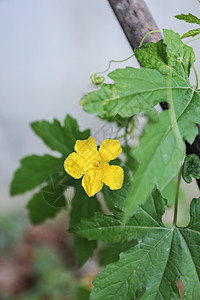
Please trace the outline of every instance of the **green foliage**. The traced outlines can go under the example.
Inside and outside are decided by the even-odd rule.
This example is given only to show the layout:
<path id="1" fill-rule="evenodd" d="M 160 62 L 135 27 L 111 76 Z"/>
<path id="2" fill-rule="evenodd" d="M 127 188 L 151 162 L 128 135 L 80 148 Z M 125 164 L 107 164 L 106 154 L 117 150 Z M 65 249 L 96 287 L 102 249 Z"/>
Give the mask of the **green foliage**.
<path id="1" fill-rule="evenodd" d="M 40 190 L 34 194 L 28 203 L 27 207 L 29 212 L 29 216 L 33 224 L 39 224 L 50 218 L 54 218 L 61 210 L 66 208 L 67 204 L 67 201 L 64 195 L 65 190 L 69 187 L 75 185 L 75 180 L 70 177 L 64 170 L 63 165 L 65 159 L 73 150 L 76 139 L 87 139 L 91 132 L 88 130 L 81 132 L 78 127 L 77 121 L 70 116 L 68 114 L 64 120 L 64 125 L 62 126 L 59 121 L 55 120 L 51 123 L 48 121 L 38 121 L 31 124 L 33 130 L 45 143 L 50 149 L 61 152 L 62 157 L 59 158 L 48 155 L 39 156 L 35 155 L 29 156 L 22 159 L 20 168 L 15 172 L 10 189 L 12 195 L 22 194 L 39 186 Z"/>
<path id="2" fill-rule="evenodd" d="M 99 203 L 97 200 L 96 196 L 92 197 L 88 197 L 84 190 L 79 186 L 77 184 L 76 188 L 76 192 L 74 197 L 72 200 L 72 208 L 70 214 L 70 227 L 71 227 L 79 223 L 82 219 L 87 218 L 93 216 L 95 212 L 101 212 L 101 208 Z M 80 267 L 81 266 L 87 261 L 90 256 L 92 256 L 94 250 L 97 246 L 97 242 L 95 241 L 89 241 L 85 238 L 78 236 L 74 233 L 74 244 L 75 250 L 79 263 Z"/>
<path id="3" fill-rule="evenodd" d="M 175 195 L 176 197 L 177 183 L 177 177 L 175 177 L 168 183 L 162 191 L 162 196 L 167 199 L 168 199 L 167 204 L 168 207 L 173 207 L 174 203 Z M 185 196 L 185 191 L 184 189 L 180 187 L 179 194 L 179 202 L 183 204 L 184 203 L 186 203 L 187 199 L 186 194 Z"/>
<path id="4" fill-rule="evenodd" d="M 199 35 L 200 33 L 200 28 L 196 29 L 190 30 L 189 31 L 184 34 L 183 34 L 181 38 L 193 37 Z"/>
<path id="5" fill-rule="evenodd" d="M 101 239 L 104 241 L 129 241 L 133 239 L 138 239 L 138 244 L 126 252 L 121 254 L 118 262 L 111 264 L 95 279 L 94 284 L 90 299 L 127 299 L 180 299 L 176 283 L 179 278 L 184 282 L 184 290 L 183 299 L 198 299 L 200 296 L 200 285 L 199 281 L 200 275 L 199 253 L 200 233 L 199 218 L 200 210 L 200 199 L 193 199 L 191 205 L 191 219 L 189 224 L 186 228 L 172 227 L 166 227 L 162 222 L 162 216 L 165 210 L 166 202 L 156 189 L 145 205 L 140 206 L 130 219 L 128 224 L 123 224 L 120 220 L 113 216 L 103 215 L 98 215 L 88 220 L 83 220 L 74 230 L 82 236 L 93 239 Z"/>
<path id="6" fill-rule="evenodd" d="M 198 156 L 194 154 L 192 154 L 187 156 L 186 157 L 183 166 L 182 170 L 182 174 L 183 178 L 187 183 L 191 183 L 192 181 L 192 177 L 198 179 L 200 179 L 200 160 Z"/>
<path id="7" fill-rule="evenodd" d="M 118 190 L 110 190 L 109 187 L 105 186 L 103 190 L 103 193 L 105 201 L 108 207 L 111 211 L 115 211 L 117 212 L 124 211 L 126 198 L 128 194 L 130 178 L 129 173 L 129 169 L 125 167 L 124 168 L 124 182 L 122 188 Z"/>
<path id="8" fill-rule="evenodd" d="M 164 36 L 164 41 L 160 41 L 156 44 L 150 43 L 135 51 L 136 56 L 143 68 L 139 69 L 129 67 L 123 70 L 117 70 L 108 75 L 116 83 L 112 85 L 103 85 L 100 90 L 87 94 L 81 101 L 84 110 L 90 113 L 97 113 L 101 116 L 113 116 L 118 114 L 124 117 L 129 117 L 151 108 L 161 101 L 168 101 L 171 106 L 171 112 L 163 112 L 160 116 L 159 124 L 151 124 L 147 129 L 145 134 L 141 139 L 139 147 L 133 153 L 140 164 L 134 176 L 126 202 L 125 217 L 126 221 L 136 208 L 138 204 L 144 202 L 153 189 L 154 185 L 158 183 L 161 190 L 168 184 L 177 173 L 179 164 L 183 158 L 185 152 L 182 139 L 187 139 L 191 144 L 197 133 L 196 123 L 200 122 L 200 93 L 192 87 L 189 82 L 190 69 L 193 64 L 195 59 L 193 49 L 182 42 L 179 35 L 171 30 L 163 30 Z"/>
<path id="9" fill-rule="evenodd" d="M 49 155 L 40 156 L 34 155 L 31 156 L 25 157 L 25 158 L 21 160 L 21 166 L 16 172 L 12 181 L 11 186 L 11 195 L 14 195 L 21 194 L 29 190 L 31 190 L 44 182 L 52 175 L 63 170 L 63 159 L 53 157 Z"/>
<path id="10" fill-rule="evenodd" d="M 159 185 L 160 189 L 164 188 L 178 172 L 178 166 L 184 155 L 184 149 L 178 144 L 172 128 L 171 127 L 168 112 L 163 112 L 160 116 L 159 126 L 156 124 L 149 125 L 144 136 L 141 138 L 139 147 L 134 150 L 133 153 L 140 163 L 140 164 L 136 171 L 130 184 L 129 192 L 127 196 L 124 212 L 124 220 L 128 219 L 136 208 L 138 204 L 144 202 L 153 189 L 155 184 Z"/>
<path id="11" fill-rule="evenodd" d="M 11 194 L 16 195 L 33 189 L 39 186 L 39 190 L 32 197 L 27 206 L 30 218 L 35 225 L 55 216 L 68 205 L 64 193 L 68 187 L 72 187 L 75 192 L 71 199 L 70 222 L 70 231 L 74 236 L 74 246 L 80 267 L 84 264 L 96 248 L 99 239 L 107 245 L 101 243 L 100 264 L 109 266 L 94 280 L 94 288 L 90 296 L 90 300 L 109 299 L 123 300 L 144 299 L 180 299 L 176 281 L 181 280 L 184 285 L 183 299 L 200 299 L 200 261 L 199 256 L 200 234 L 200 199 L 193 199 L 191 203 L 189 226 L 182 228 L 177 226 L 178 190 L 181 177 L 176 180 L 180 165 L 185 155 L 185 140 L 192 144 L 198 132 L 196 124 L 200 122 L 200 91 L 191 85 L 189 78 L 191 68 L 194 64 L 195 58 L 193 49 L 183 43 L 178 33 L 165 29 L 163 33 L 164 39 L 154 43 L 149 43 L 135 50 L 135 55 L 141 65 L 141 69 L 129 67 L 111 72 L 108 76 L 113 80 L 113 84 L 104 84 L 98 89 L 81 98 L 81 104 L 86 112 L 95 114 L 109 122 L 116 122 L 119 130 L 125 132 L 124 158 L 113 161 L 123 166 L 125 176 L 122 189 L 112 191 L 105 185 L 102 192 L 109 213 L 103 213 L 96 196 L 88 197 L 80 183 L 65 173 L 63 169 L 63 161 L 72 151 L 76 140 L 85 140 L 90 134 L 89 130 L 81 132 L 76 121 L 68 115 L 62 124 L 56 120 L 51 123 L 47 121 L 33 122 L 31 127 L 50 149 L 62 154 L 59 158 L 48 155 L 40 156 L 34 155 L 24 158 L 11 183 Z M 193 178 L 200 179 L 200 159 L 195 155 L 188 155 L 181 170 L 184 180 L 189 183 Z M 128 136 L 137 132 L 136 121 L 141 113 L 147 118 L 146 124 L 138 135 L 139 143 L 132 148 L 128 142 Z M 165 198 L 169 199 L 168 206 L 172 206 L 175 198 L 174 226 L 168 227 L 161 222 L 167 206 Z M 176 15 L 177 19 L 200 25 L 200 19 L 191 14 Z M 155 112 L 155 105 L 163 101 L 168 103 L 169 110 L 159 113 Z M 182 37 L 194 36 L 200 33 L 200 29 L 187 31 Z M 89 292 L 81 289 L 77 299 L 88 299 Z M 104 78 L 93 74 L 92 79 L 95 84 L 101 84 Z M 162 192 L 163 197 L 156 187 Z"/>
<path id="12" fill-rule="evenodd" d="M 182 20 L 189 23 L 192 23 L 200 25 L 200 19 L 192 14 L 190 12 L 188 15 L 184 14 L 174 16 L 178 19 L 181 20 Z M 190 30 L 184 34 L 182 34 L 184 35 L 180 38 L 193 37 L 197 35 L 200 34 L 200 28 L 196 29 Z"/>
<path id="13" fill-rule="evenodd" d="M 120 253 L 128 250 L 137 244 L 137 240 L 131 240 L 131 241 L 120 243 L 122 242 L 106 245 L 101 251 L 100 261 L 100 265 L 104 266 L 116 261 L 119 259 Z"/>
<path id="14" fill-rule="evenodd" d="M 34 122 L 30 125 L 34 131 L 44 142 L 50 149 L 60 152 L 65 157 L 70 154 L 73 150 L 73 146 L 74 146 L 77 139 L 85 139 L 89 137 L 90 131 L 88 130 L 81 132 L 78 127 L 77 121 L 74 119 L 69 115 L 68 114 L 64 120 L 64 126 L 62 126 L 58 120 L 54 120 L 53 123 L 52 123 L 48 121 L 40 121 Z"/>
<path id="15" fill-rule="evenodd" d="M 174 17 L 180 20 L 182 20 L 189 23 L 194 23 L 200 25 L 200 19 L 192 14 L 190 13 L 188 14 L 183 14 L 177 15 Z"/>
<path id="16" fill-rule="evenodd" d="M 41 190 L 37 193 L 35 193 L 28 203 L 27 208 L 29 212 L 29 217 L 32 223 L 34 224 L 38 224 L 43 223 L 46 219 L 50 218 L 54 218 L 61 210 L 67 207 L 67 201 L 64 195 L 63 194 L 66 188 L 66 186 L 70 184 L 69 180 L 71 179 L 68 175 L 63 174 L 63 176 L 59 176 L 58 174 L 55 175 L 50 178 L 52 179 L 48 184 L 41 188 Z"/>
<path id="17" fill-rule="evenodd" d="M 183 44 L 178 34 L 170 30 L 164 29 L 164 42 L 159 42 L 156 44 L 150 43 L 148 47 L 144 47 L 135 51 L 136 56 L 144 68 L 139 69 L 128 67 L 125 69 L 119 69 L 114 71 L 108 75 L 116 83 L 112 85 L 104 85 L 98 90 L 90 93 L 81 99 L 81 103 L 85 111 L 89 113 L 98 113 L 99 116 L 104 117 L 114 116 L 114 115 L 118 114 L 125 118 L 125 117 L 129 117 L 151 108 L 161 101 L 167 101 L 169 90 L 172 90 L 174 100 L 178 97 L 177 102 L 181 97 L 189 100 L 193 92 L 192 88 L 189 84 L 189 71 L 194 62 L 194 53 L 191 47 Z M 171 69 L 172 75 L 170 85 L 167 79 L 167 75 Z M 166 52 L 166 44 L 171 51 Z"/>

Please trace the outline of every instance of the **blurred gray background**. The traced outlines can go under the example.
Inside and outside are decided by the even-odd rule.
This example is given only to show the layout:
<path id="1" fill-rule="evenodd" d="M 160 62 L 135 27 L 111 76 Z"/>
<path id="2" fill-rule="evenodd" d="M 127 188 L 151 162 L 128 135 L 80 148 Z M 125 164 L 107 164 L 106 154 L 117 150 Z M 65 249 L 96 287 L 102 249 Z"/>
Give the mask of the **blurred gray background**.
<path id="1" fill-rule="evenodd" d="M 92 72 L 105 70 L 110 59 L 120 60 L 125 58 L 133 53 L 109 5 L 107 0 L 11 0 L 0 0 L 0 123 L 0 144 L 1 148 L 0 163 L 0 195 L 1 213 L 8 209 L 22 208 L 27 201 L 28 195 L 10 198 L 9 193 L 9 183 L 15 170 L 19 165 L 19 161 L 24 155 L 48 153 L 48 149 L 43 144 L 33 133 L 29 127 L 29 123 L 36 120 L 57 118 L 62 121 L 68 112 L 78 120 L 81 129 L 91 128 L 94 135 L 103 124 L 96 116 L 85 114 L 79 105 L 79 101 L 82 96 L 94 88 L 91 83 L 89 77 Z M 177 20 L 173 17 L 181 12 L 192 13 L 200 17 L 200 5 L 197 0 L 147 0 L 146 2 L 160 28 L 169 28 L 182 34 L 195 26 Z M 200 75 L 199 50 L 200 40 L 192 43 L 196 54 L 196 68 Z M 139 66 L 134 58 L 126 62 L 130 65 Z M 117 67 L 123 68 L 126 64 L 113 64 L 111 70 Z"/>

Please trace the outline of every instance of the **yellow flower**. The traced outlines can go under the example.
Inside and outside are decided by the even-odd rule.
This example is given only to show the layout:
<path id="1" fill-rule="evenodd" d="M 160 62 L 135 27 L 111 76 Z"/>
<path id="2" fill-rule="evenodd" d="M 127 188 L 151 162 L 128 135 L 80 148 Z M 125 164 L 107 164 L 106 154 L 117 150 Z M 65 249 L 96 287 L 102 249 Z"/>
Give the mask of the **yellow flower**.
<path id="1" fill-rule="evenodd" d="M 119 166 L 111 165 L 110 166 L 108 162 L 115 159 L 122 151 L 122 149 L 119 141 L 115 140 L 107 139 L 103 141 L 98 152 L 97 145 L 95 139 L 90 136 L 87 140 L 77 140 L 74 148 L 76 152 L 74 152 L 67 157 L 64 163 L 64 167 L 67 173 L 73 177 L 77 179 L 81 178 L 83 175 L 82 185 L 89 197 L 93 196 L 102 189 L 103 183 L 110 187 L 110 189 L 115 190 L 120 189 L 123 183 L 124 175 L 123 169 Z"/>

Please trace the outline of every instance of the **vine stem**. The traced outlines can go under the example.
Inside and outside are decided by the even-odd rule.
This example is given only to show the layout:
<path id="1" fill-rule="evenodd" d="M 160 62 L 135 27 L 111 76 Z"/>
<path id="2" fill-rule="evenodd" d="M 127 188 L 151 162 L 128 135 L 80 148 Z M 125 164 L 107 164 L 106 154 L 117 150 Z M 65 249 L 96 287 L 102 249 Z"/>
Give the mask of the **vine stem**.
<path id="1" fill-rule="evenodd" d="M 173 225 L 176 226 L 177 224 L 178 208 L 178 202 L 179 194 L 180 186 L 181 178 L 182 170 L 182 166 L 179 172 L 177 183 L 176 192 L 175 200 L 174 209 L 174 214 Z"/>
<path id="2" fill-rule="evenodd" d="M 95 72 L 98 74 L 103 74 L 107 72 L 110 68 L 111 67 L 111 63 L 119 63 L 124 62 L 135 56 L 133 53 L 132 55 L 131 55 L 125 59 L 121 60 L 110 60 L 108 66 L 104 71 L 100 72 Z M 139 48 L 143 45 L 144 41 L 149 34 L 156 33 L 162 33 L 162 31 L 160 30 L 151 30 L 153 31 L 149 31 L 142 39 L 139 45 Z"/>
<path id="3" fill-rule="evenodd" d="M 198 89 L 198 75 L 195 67 L 193 66 L 195 65 L 192 66 L 195 74 L 196 80 L 196 89 Z"/>
<path id="4" fill-rule="evenodd" d="M 111 63 L 115 62 L 113 63 L 119 63 L 124 62 L 135 56 L 133 53 L 132 55 L 131 55 L 125 59 L 121 60 L 110 60 L 108 66 L 105 70 L 101 72 L 97 72 L 97 74 L 103 74 L 107 72 L 110 68 L 111 67 Z"/>
<path id="5" fill-rule="evenodd" d="M 192 42 L 200 39 L 200 37 L 196 38 L 190 40 L 184 43 L 187 44 L 188 44 Z"/>
<path id="6" fill-rule="evenodd" d="M 150 31 L 144 36 L 139 45 L 139 48 L 142 46 L 144 41 L 149 34 L 154 33 L 162 33 L 162 31 L 158 30 L 154 30 Z"/>

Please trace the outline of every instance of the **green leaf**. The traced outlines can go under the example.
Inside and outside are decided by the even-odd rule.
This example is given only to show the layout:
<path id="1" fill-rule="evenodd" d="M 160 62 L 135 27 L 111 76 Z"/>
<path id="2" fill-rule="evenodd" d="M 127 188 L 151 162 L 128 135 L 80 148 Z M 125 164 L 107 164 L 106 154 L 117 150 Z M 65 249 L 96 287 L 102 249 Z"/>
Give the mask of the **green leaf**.
<path id="1" fill-rule="evenodd" d="M 164 211 L 164 202 L 160 203 L 159 198 L 159 193 L 153 195 L 154 203 L 150 208 L 152 212 L 148 211 L 147 214 L 153 215 L 157 211 L 157 218 L 152 220 L 152 218 L 146 219 L 145 206 L 143 213 L 145 220 L 144 224 L 140 214 L 140 222 L 135 227 L 135 235 L 133 229 L 131 230 L 130 237 L 137 236 L 139 242 L 138 245 L 132 248 L 127 252 L 121 254 L 119 261 L 111 264 L 95 279 L 93 283 L 94 287 L 89 300 L 95 300 L 104 299 L 109 300 L 113 299 L 117 300 L 148 299 L 181 299 L 176 284 L 179 279 L 184 283 L 184 291 L 182 299 L 200 299 L 200 262 L 199 258 L 200 230 L 199 214 L 200 208 L 200 199 L 193 199 L 191 205 L 191 220 L 189 224 L 186 228 L 172 227 L 165 227 L 161 222 L 161 216 Z M 132 218 L 138 220 L 136 211 Z M 156 226 L 152 228 L 152 222 L 157 222 Z M 141 225 L 145 226 L 145 229 L 141 230 Z M 155 200 L 158 196 L 158 201 Z"/>
<path id="2" fill-rule="evenodd" d="M 100 255 L 100 264 L 101 266 L 105 266 L 109 264 L 118 260 L 121 252 L 124 252 L 135 246 L 137 244 L 137 240 L 132 240 L 127 242 L 121 243 L 117 243 L 109 245 L 102 249 Z"/>
<path id="3" fill-rule="evenodd" d="M 174 206 L 174 202 L 176 194 L 177 185 L 177 181 L 178 179 L 179 178 L 175 177 L 168 183 L 162 191 L 162 196 L 167 199 L 168 199 L 167 203 L 168 207 L 170 207 Z M 179 203 L 186 203 L 187 201 L 187 197 L 186 197 L 184 189 L 180 186 L 179 189 Z"/>
<path id="4" fill-rule="evenodd" d="M 12 180 L 10 189 L 11 195 L 15 195 L 23 193 L 29 190 L 31 190 L 37 186 L 48 180 L 50 176 L 56 173 L 63 172 L 63 162 L 64 162 L 62 158 L 56 158 L 49 155 L 40 156 L 34 155 L 23 158 L 21 161 L 21 167 L 15 172 L 13 180 Z"/>
<path id="5" fill-rule="evenodd" d="M 59 212 L 67 207 L 67 204 L 65 196 L 63 194 L 66 188 L 66 185 L 68 185 L 70 181 L 70 177 L 67 174 L 63 176 L 60 176 L 56 174 L 56 176 L 54 175 L 51 179 L 48 185 L 45 185 L 38 193 L 34 194 L 30 201 L 28 202 L 27 207 L 29 214 L 30 219 L 33 224 L 38 224 L 42 223 L 48 219 L 50 218 L 54 218 Z"/>
<path id="6" fill-rule="evenodd" d="M 190 69 L 193 64 L 195 59 L 193 49 L 182 42 L 179 35 L 171 30 L 163 30 L 164 36 L 164 43 L 159 41 L 156 45 L 151 43 L 136 51 L 136 56 L 143 66 L 141 69 L 127 68 L 123 70 L 116 70 L 109 75 L 115 82 L 115 84 L 106 86 L 99 90 L 86 96 L 82 101 L 83 107 L 87 111 L 100 114 L 100 116 L 120 114 L 124 117 L 129 117 L 142 111 L 147 109 L 151 109 L 156 103 L 163 101 L 168 101 L 171 107 L 170 112 L 163 112 L 160 116 L 160 121 L 154 124 L 150 124 L 141 140 L 138 150 L 133 152 L 135 158 L 138 162 L 139 166 L 134 175 L 130 188 L 125 207 L 124 221 L 128 219 L 139 204 L 145 201 L 156 183 L 161 190 L 176 176 L 179 165 L 184 156 L 185 150 L 182 140 L 187 139 L 191 144 L 198 132 L 196 123 L 200 123 L 200 93 L 192 87 L 189 82 Z"/>
<path id="7" fill-rule="evenodd" d="M 151 42 L 144 45 L 140 48 L 136 48 L 134 52 L 141 66 L 146 68 L 159 70 L 158 71 L 162 74 L 167 74 L 169 70 L 168 68 L 167 61 L 167 48 L 166 44 L 163 43 L 163 40 L 161 40 L 156 43 Z"/>
<path id="8" fill-rule="evenodd" d="M 171 76 L 176 78 L 179 75 L 189 83 L 189 76 L 191 67 L 195 61 L 195 57 L 193 49 L 187 45 L 182 42 L 179 34 L 174 32 L 170 30 L 163 29 L 164 37 L 164 44 L 162 40 L 156 43 L 147 43 L 141 48 L 135 50 L 135 54 L 140 63 L 140 65 L 146 68 L 155 69 L 159 71 L 162 74 L 166 76 Z M 176 87 L 172 87 L 172 89 Z"/>
<path id="9" fill-rule="evenodd" d="M 109 190 L 111 189 L 107 186 L 104 186 L 103 190 L 102 190 L 104 197 L 106 203 L 110 211 L 124 211 L 124 208 L 126 204 L 126 198 L 128 194 L 129 185 L 130 179 L 130 177 L 128 173 L 128 169 L 125 167 L 123 167 L 124 173 L 124 181 L 121 189 L 117 190 Z"/>
<path id="10" fill-rule="evenodd" d="M 189 75 L 190 69 L 193 64 L 195 59 L 193 49 L 182 42 L 179 35 L 171 30 L 164 29 L 164 45 L 162 41 L 160 41 L 156 44 L 149 43 L 149 45 L 135 51 L 136 56 L 144 68 L 139 69 L 128 67 L 125 69 L 119 69 L 114 71 L 108 75 L 116 83 L 112 85 L 103 85 L 102 88 L 85 96 L 81 101 L 84 110 L 89 113 L 98 113 L 100 117 L 109 117 L 117 115 L 121 115 L 123 117 L 130 117 L 145 110 L 150 109 L 160 102 L 167 101 L 170 89 L 174 99 L 183 99 L 187 102 L 193 93 L 192 88 L 189 84 Z M 168 76 L 172 77 L 169 84 Z M 168 52 L 166 52 L 167 46 L 168 48 Z"/>
<path id="11" fill-rule="evenodd" d="M 190 183 L 192 182 L 192 177 L 198 179 L 200 179 L 200 160 L 198 156 L 194 154 L 193 154 L 186 156 L 183 166 L 182 171 L 182 175 L 185 182 Z"/>
<path id="12" fill-rule="evenodd" d="M 189 46 L 184 44 L 181 39 L 178 33 L 176 33 L 171 30 L 169 30 L 163 29 L 164 38 L 164 42 L 167 46 L 167 60 L 168 64 L 172 69 L 171 68 L 172 72 L 168 74 L 173 77 L 174 76 L 173 69 L 176 73 L 176 75 L 178 75 L 185 79 L 188 83 L 189 85 L 189 78 L 190 70 L 195 61 L 195 55 L 193 49 Z M 184 88 L 188 88 L 187 84 Z M 172 89 L 173 87 L 173 82 L 172 84 Z"/>
<path id="13" fill-rule="evenodd" d="M 80 286 L 78 289 L 77 294 L 75 300 L 89 300 L 90 290 L 89 290 L 85 287 L 84 286 Z"/>
<path id="14" fill-rule="evenodd" d="M 31 126 L 35 133 L 43 140 L 45 144 L 53 150 L 57 151 L 66 156 L 73 151 L 74 144 L 77 139 L 85 139 L 89 137 L 90 131 L 88 130 L 82 131 L 84 132 L 79 131 L 78 125 L 76 120 L 74 119 L 69 115 L 67 115 L 64 121 L 64 126 L 61 125 L 59 121 L 55 119 L 52 123 L 48 121 L 37 121 L 32 123 Z"/>
<path id="15" fill-rule="evenodd" d="M 87 218 L 93 216 L 95 212 L 101 211 L 101 209 L 100 205 L 95 196 L 93 197 L 88 197 L 87 195 L 80 185 L 77 182 L 76 192 L 74 197 L 72 201 L 72 208 L 70 214 L 70 228 L 75 225 L 79 223 L 82 219 Z M 95 241 L 89 241 L 85 238 L 78 236 L 74 233 L 74 244 L 75 250 L 79 263 L 80 267 L 81 266 L 88 260 L 88 258 L 92 256 L 94 250 L 97 246 L 97 242 Z"/>
<path id="16" fill-rule="evenodd" d="M 167 111 L 160 114 L 160 121 L 155 124 L 150 124 L 145 134 L 141 139 L 139 147 L 133 153 L 139 163 L 139 167 L 135 173 L 131 183 L 130 192 L 126 201 L 126 210 L 124 216 L 124 222 L 130 216 L 139 204 L 145 201 L 156 183 L 162 191 L 177 173 L 178 167 L 184 156 L 184 148 L 180 138 L 185 139 L 192 143 L 198 132 L 196 124 L 200 122 L 200 96 L 198 91 L 194 91 L 189 84 L 186 84 L 190 68 L 194 60 L 193 51 L 183 44 L 179 36 L 175 33 L 169 30 L 164 30 L 164 41 L 168 47 L 167 58 L 168 62 L 171 67 L 169 75 L 165 76 L 168 83 L 172 82 L 175 73 L 184 80 L 186 85 L 179 90 L 169 91 L 169 98 L 172 101 L 174 112 L 168 113 Z M 156 67 L 158 63 L 152 57 L 152 64 L 152 68 Z M 148 66 L 151 61 L 148 50 L 147 52 Z M 144 50 L 141 59 L 145 56 Z"/>
<path id="17" fill-rule="evenodd" d="M 174 17 L 180 20 L 182 20 L 188 23 L 194 23 L 200 25 L 200 19 L 192 14 L 190 12 L 187 16 L 187 14 L 183 14 L 177 15 Z"/>
<path id="18" fill-rule="evenodd" d="M 126 225 L 119 219 L 115 216 L 98 213 L 97 212 L 93 218 L 83 220 L 78 224 L 71 229 L 71 231 L 77 234 L 90 240 L 102 240 L 106 242 L 114 243 L 122 241 L 129 241 L 136 238 L 146 235 L 147 231 L 155 229 L 155 226 L 159 231 L 162 224 L 162 216 L 165 210 L 166 201 L 160 194 L 156 189 L 148 199 L 144 205 L 139 206 L 137 210 L 134 214 L 132 218 L 131 217 Z"/>
<path id="19" fill-rule="evenodd" d="M 136 208 L 138 204 L 143 203 L 151 192 L 157 183 L 161 191 L 171 180 L 177 174 L 180 161 L 183 159 L 185 151 L 183 145 L 178 143 L 177 138 L 171 125 L 170 124 L 170 119 L 167 110 L 160 115 L 159 127 L 157 124 L 152 124 L 147 128 L 146 133 L 141 139 L 139 147 L 135 150 L 132 151 L 140 164 L 136 171 L 130 184 L 129 192 L 127 196 L 124 211 L 124 222 L 128 219 Z"/>
<path id="20" fill-rule="evenodd" d="M 74 146 L 77 139 L 82 140 L 87 139 L 90 135 L 90 129 L 85 129 L 87 130 L 81 131 L 79 130 L 79 126 L 76 120 L 69 115 L 68 114 L 64 120 L 64 127 L 65 131 L 67 134 L 69 147 L 73 148 L 74 151 Z"/>
<path id="21" fill-rule="evenodd" d="M 190 30 L 189 31 L 182 35 L 181 39 L 182 37 L 182 39 L 185 38 L 189 37 L 193 37 L 200 34 L 200 28 L 196 29 Z"/>
<path id="22" fill-rule="evenodd" d="M 98 113 L 102 117 L 116 116 L 118 114 L 123 117 L 130 117 L 143 111 L 153 107 L 158 103 L 167 100 L 167 92 L 170 88 L 165 77 L 156 70 L 152 70 L 144 68 L 139 69 L 128 67 L 125 69 L 118 69 L 109 74 L 108 76 L 115 81 L 115 85 L 104 85 L 100 91 L 102 92 L 97 91 L 90 93 L 81 100 L 81 104 L 86 112 L 91 113 Z M 186 90 L 182 89 L 185 84 L 185 80 L 178 76 L 172 78 L 173 89 L 174 93 L 181 92 L 185 94 Z"/>

